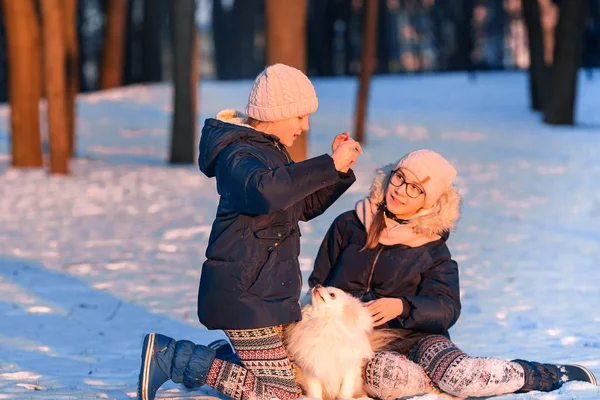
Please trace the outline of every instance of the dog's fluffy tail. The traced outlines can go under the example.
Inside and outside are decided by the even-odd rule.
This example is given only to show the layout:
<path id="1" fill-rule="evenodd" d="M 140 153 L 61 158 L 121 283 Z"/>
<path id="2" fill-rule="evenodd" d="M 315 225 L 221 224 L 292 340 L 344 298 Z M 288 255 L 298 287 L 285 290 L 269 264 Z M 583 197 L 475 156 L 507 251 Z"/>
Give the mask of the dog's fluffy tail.
<path id="1" fill-rule="evenodd" d="M 398 330 L 394 329 L 376 329 L 370 334 L 370 339 L 371 347 L 374 352 L 379 351 L 385 350 L 388 345 L 403 336 Z"/>

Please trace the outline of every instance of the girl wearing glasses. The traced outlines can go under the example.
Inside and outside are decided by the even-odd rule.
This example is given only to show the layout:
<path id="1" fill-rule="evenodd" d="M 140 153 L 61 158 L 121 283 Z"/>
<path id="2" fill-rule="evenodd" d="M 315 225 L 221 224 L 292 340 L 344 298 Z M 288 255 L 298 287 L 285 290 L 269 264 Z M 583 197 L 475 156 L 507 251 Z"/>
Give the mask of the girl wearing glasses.
<path id="1" fill-rule="evenodd" d="M 448 330 L 457 320 L 460 314 L 459 276 L 457 263 L 453 260 L 446 242 L 459 216 L 460 198 L 452 183 L 457 170 L 439 154 L 430 150 L 419 150 L 410 153 L 398 162 L 378 170 L 372 184 L 369 196 L 357 203 L 356 208 L 337 217 L 326 234 L 315 261 L 314 270 L 309 279 L 309 285 L 335 286 L 360 298 L 372 312 L 374 326 L 396 329 L 401 337 L 390 346 L 391 351 L 380 352 L 365 366 L 365 383 L 371 395 L 383 399 L 394 398 L 430 391 L 430 382 L 440 390 L 458 397 L 487 396 L 535 390 L 548 391 L 556 389 L 565 381 L 578 380 L 597 383 L 589 370 L 579 366 L 544 364 L 521 360 L 508 361 L 499 359 L 469 357 L 450 340 Z"/>

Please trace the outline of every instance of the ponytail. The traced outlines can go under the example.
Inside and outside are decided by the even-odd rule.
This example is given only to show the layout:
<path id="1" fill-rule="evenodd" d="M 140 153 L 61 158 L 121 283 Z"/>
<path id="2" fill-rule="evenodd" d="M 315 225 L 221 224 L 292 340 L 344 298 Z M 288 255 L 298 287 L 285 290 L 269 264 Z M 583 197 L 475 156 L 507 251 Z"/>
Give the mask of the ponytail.
<path id="1" fill-rule="evenodd" d="M 367 240 L 364 246 L 361 251 L 373 249 L 377 246 L 379 242 L 379 238 L 381 234 L 385 228 L 385 220 L 383 208 L 386 206 L 383 202 L 378 204 L 377 211 L 373 214 L 373 219 L 368 230 Z"/>

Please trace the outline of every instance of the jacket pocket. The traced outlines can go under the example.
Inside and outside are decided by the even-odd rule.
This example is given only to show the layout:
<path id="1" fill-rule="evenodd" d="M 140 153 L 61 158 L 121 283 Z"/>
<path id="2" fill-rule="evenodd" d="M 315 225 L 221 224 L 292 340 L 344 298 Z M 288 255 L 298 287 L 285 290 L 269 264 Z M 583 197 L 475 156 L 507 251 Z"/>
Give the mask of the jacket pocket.
<path id="1" fill-rule="evenodd" d="M 265 301 L 280 301 L 292 297 L 298 297 L 301 289 L 301 279 L 299 279 L 299 268 L 296 255 L 297 247 L 287 242 L 294 239 L 296 229 L 294 224 L 284 223 L 271 225 L 253 231 L 257 244 L 256 248 L 258 252 L 257 257 L 252 261 L 259 261 L 257 265 L 249 272 L 247 290 L 251 294 L 260 298 Z"/>
<path id="2" fill-rule="evenodd" d="M 284 239 L 291 235 L 295 230 L 294 226 L 291 224 L 278 224 L 276 225 L 272 225 L 254 230 L 254 236 L 258 239 L 263 239 L 272 240 L 276 242 Z"/>
<path id="3" fill-rule="evenodd" d="M 296 259 L 290 259 L 279 261 L 277 251 L 272 251 L 269 256 L 266 263 L 260 269 L 254 281 L 248 289 L 248 293 L 258 297 L 265 301 L 275 302 L 279 301 L 283 301 L 290 298 L 298 298 L 301 290 L 301 282 L 299 278 L 299 267 Z"/>

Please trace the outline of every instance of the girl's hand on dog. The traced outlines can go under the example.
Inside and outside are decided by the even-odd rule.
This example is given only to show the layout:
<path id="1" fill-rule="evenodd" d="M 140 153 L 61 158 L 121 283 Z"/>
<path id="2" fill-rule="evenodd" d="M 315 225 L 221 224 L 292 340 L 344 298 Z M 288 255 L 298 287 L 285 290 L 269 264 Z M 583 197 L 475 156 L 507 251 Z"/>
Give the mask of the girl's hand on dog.
<path id="1" fill-rule="evenodd" d="M 373 300 L 366 303 L 365 304 L 371 313 L 373 320 L 373 325 L 374 327 L 382 325 L 402 314 L 403 308 L 403 304 L 401 299 L 393 298 L 380 298 L 382 299 Z"/>

